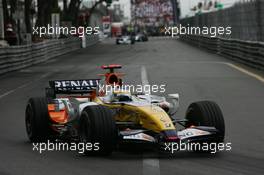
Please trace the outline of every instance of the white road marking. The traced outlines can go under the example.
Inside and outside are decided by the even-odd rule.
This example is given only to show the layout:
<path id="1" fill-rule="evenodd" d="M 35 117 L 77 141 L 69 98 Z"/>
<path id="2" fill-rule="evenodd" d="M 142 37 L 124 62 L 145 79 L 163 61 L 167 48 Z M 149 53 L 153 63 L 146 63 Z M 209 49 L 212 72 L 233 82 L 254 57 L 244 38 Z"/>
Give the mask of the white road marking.
<path id="1" fill-rule="evenodd" d="M 264 77 L 261 76 L 249 71 L 250 70 L 247 70 L 241 67 L 231 63 L 224 63 L 227 65 L 243 73 L 256 79 L 262 82 L 263 84 L 264 82 Z"/>
<path id="2" fill-rule="evenodd" d="M 184 63 L 182 64 L 186 63 L 189 64 L 187 63 L 194 64 L 222 64 L 226 65 L 243 73 L 258 80 L 263 83 L 264 83 L 264 77 L 255 73 L 252 72 L 246 69 L 234 64 L 229 62 L 225 62 L 217 61 L 218 62 L 212 61 L 191 61 L 193 62 L 189 61 L 180 61 L 176 63 Z"/>
<path id="3" fill-rule="evenodd" d="M 160 175 L 159 160 L 160 159 L 154 158 L 143 158 L 143 175 Z"/>
<path id="4" fill-rule="evenodd" d="M 6 96 L 7 96 L 15 91 L 16 89 L 12 90 L 9 90 L 11 91 L 5 92 L 6 93 L 0 95 L 0 99 Z"/>
<path id="5" fill-rule="evenodd" d="M 0 95 L 0 99 L 5 97 L 17 91 L 18 90 L 26 87 L 32 83 L 36 81 L 40 81 L 39 80 L 44 78 L 48 76 L 50 73 L 47 73 L 43 75 L 39 78 L 35 79 L 32 81 L 24 84 L 14 89 L 8 91 Z"/>
<path id="6" fill-rule="evenodd" d="M 148 174 L 155 175 L 160 175 L 160 171 L 159 160 L 158 158 L 144 158 L 145 157 L 148 155 L 143 155 L 143 171 L 143 175 L 150 175 Z M 149 85 L 149 82 L 147 76 L 147 72 L 145 66 L 142 66 L 141 69 L 141 78 L 142 84 L 143 86 L 148 85 Z"/>
<path id="7" fill-rule="evenodd" d="M 147 76 L 147 72 L 145 66 L 142 66 L 141 69 L 141 78 L 142 84 L 143 86 L 148 85 L 149 85 L 148 77 Z"/>
<path id="8" fill-rule="evenodd" d="M 50 59 L 46 61 L 45 64 L 50 63 L 56 62 L 58 59 Z"/>

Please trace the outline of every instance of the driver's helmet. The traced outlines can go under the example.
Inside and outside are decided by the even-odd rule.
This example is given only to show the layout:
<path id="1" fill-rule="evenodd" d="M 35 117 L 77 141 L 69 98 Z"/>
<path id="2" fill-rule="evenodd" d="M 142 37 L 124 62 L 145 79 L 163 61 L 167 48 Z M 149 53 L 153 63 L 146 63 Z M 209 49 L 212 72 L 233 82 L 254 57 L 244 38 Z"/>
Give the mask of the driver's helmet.
<path id="1" fill-rule="evenodd" d="M 132 96 L 130 92 L 128 91 L 114 91 L 112 95 L 112 102 L 131 102 L 132 100 Z"/>

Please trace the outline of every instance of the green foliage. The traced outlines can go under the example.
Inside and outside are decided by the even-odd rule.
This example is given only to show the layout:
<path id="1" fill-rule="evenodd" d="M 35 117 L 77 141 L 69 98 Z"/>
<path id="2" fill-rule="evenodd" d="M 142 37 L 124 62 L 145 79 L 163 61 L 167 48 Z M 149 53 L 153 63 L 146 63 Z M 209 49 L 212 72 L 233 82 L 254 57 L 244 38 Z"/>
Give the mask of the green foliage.
<path id="1" fill-rule="evenodd" d="M 109 6 L 112 4 L 112 0 L 106 0 L 104 1 L 108 4 L 106 5 Z"/>

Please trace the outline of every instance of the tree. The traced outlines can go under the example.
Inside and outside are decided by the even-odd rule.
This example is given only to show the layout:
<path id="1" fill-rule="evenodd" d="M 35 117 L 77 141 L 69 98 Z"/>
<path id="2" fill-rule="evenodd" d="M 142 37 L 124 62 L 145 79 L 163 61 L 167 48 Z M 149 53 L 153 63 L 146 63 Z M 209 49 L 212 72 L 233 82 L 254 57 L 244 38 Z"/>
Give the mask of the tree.
<path id="1" fill-rule="evenodd" d="M 57 13 L 59 12 L 58 1 L 59 0 L 38 0 L 38 7 L 37 20 L 36 25 L 39 26 L 45 26 L 50 23 L 51 19 L 51 14 L 55 12 Z"/>
<path id="2" fill-rule="evenodd" d="M 15 20 L 13 18 L 13 14 L 15 13 L 17 6 L 17 0 L 2 0 L 3 11 L 4 17 L 4 23 L 5 25 L 9 23 L 13 25 L 14 27 L 15 23 Z M 8 10 L 8 5 L 11 8 L 9 9 Z"/>
<path id="3" fill-rule="evenodd" d="M 45 12 L 47 8 L 47 4 L 49 4 L 45 1 L 47 0 L 38 0 L 37 3 L 37 10 L 38 8 L 37 15 L 37 20 L 36 25 L 39 26 L 44 26 L 45 20 Z"/>
<path id="4" fill-rule="evenodd" d="M 78 25 L 78 13 L 79 15 L 80 6 L 82 2 L 82 0 L 70 0 L 69 5 L 68 4 L 68 0 L 63 0 L 63 5 L 64 9 L 62 15 L 62 17 L 64 21 L 71 21 L 74 26 Z M 112 3 L 112 0 L 99 0 L 97 1 L 96 1 L 94 5 L 93 5 L 89 11 L 89 15 L 90 14 L 87 20 L 90 21 L 91 14 L 93 13 L 98 5 L 104 2 L 106 2 L 108 6 Z"/>
<path id="5" fill-rule="evenodd" d="M 199 2 L 197 6 L 200 11 L 203 7 L 203 3 L 201 2 Z"/>
<path id="6" fill-rule="evenodd" d="M 78 23 L 78 15 L 80 6 L 82 2 L 82 0 L 71 0 L 69 4 L 69 6 L 67 6 L 67 2 L 69 1 L 65 0 L 62 2 L 64 3 L 63 6 L 64 4 L 63 19 L 66 21 L 71 21 L 73 25 L 77 25 Z"/>
<path id="7" fill-rule="evenodd" d="M 71 0 L 69 4 L 69 7 L 67 7 L 67 0 L 65 0 L 63 1 L 64 5 L 64 9 L 63 18 L 65 20 L 71 21 L 73 25 L 77 25 L 78 23 L 78 16 L 80 5 L 82 1 L 83 0 Z M 106 2 L 108 6 L 110 6 L 112 2 L 112 0 L 99 0 L 97 1 L 96 1 L 94 5 L 93 5 L 89 11 L 89 15 L 87 20 L 89 23 L 91 15 L 91 13 L 92 15 L 98 5 L 104 2 Z"/>
<path id="8" fill-rule="evenodd" d="M 96 1 L 96 2 L 91 8 L 89 11 L 89 15 L 87 20 L 89 24 L 91 16 L 95 10 L 98 5 L 104 2 L 107 2 L 105 1 L 107 0 L 98 0 L 100 1 Z M 107 3 L 108 2 L 109 2 L 108 0 Z M 110 3 L 108 3 L 108 4 L 109 4 Z"/>
<path id="9" fill-rule="evenodd" d="M 17 0 L 9 0 L 10 7 L 10 11 L 11 13 L 10 12 L 11 19 L 13 19 L 13 15 L 15 12 L 17 8 Z"/>
<path id="10" fill-rule="evenodd" d="M 8 7 L 7 0 L 2 0 L 3 12 L 4 18 L 4 22 L 5 26 L 9 21 L 10 23 L 10 18 L 8 10 Z"/>
<path id="11" fill-rule="evenodd" d="M 25 17 L 26 31 L 27 33 L 31 33 L 32 31 L 31 16 L 32 6 L 31 8 L 32 2 L 32 0 L 25 0 L 25 6 L 24 13 Z"/>
<path id="12" fill-rule="evenodd" d="M 69 0 L 63 0 L 63 11 L 64 15 L 66 11 L 67 13 L 68 5 L 67 7 L 68 1 Z"/>

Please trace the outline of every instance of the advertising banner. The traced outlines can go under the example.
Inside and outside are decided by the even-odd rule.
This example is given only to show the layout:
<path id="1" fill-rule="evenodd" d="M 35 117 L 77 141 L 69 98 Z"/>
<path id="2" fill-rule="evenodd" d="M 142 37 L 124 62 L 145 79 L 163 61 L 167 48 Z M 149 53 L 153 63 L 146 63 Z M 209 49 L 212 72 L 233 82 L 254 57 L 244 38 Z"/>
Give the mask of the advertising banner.
<path id="1" fill-rule="evenodd" d="M 105 34 L 109 35 L 111 32 L 111 20 L 110 16 L 103 16 L 102 19 L 103 26 L 103 30 L 104 34 Z"/>
<path id="2" fill-rule="evenodd" d="M 172 0 L 131 0 L 132 10 L 132 18 L 134 19 L 134 23 L 137 25 L 144 26 L 160 26 L 169 25 L 173 24 L 173 7 L 171 1 Z"/>

